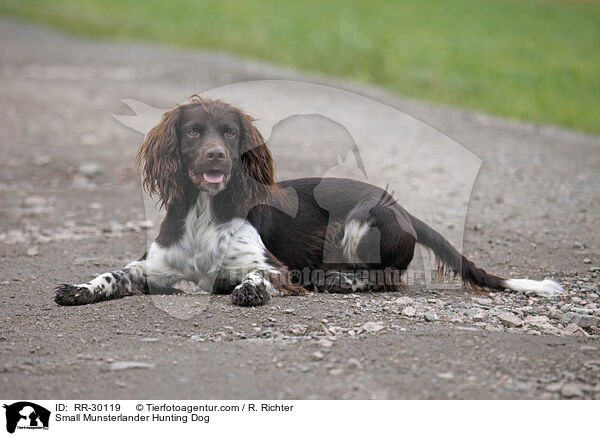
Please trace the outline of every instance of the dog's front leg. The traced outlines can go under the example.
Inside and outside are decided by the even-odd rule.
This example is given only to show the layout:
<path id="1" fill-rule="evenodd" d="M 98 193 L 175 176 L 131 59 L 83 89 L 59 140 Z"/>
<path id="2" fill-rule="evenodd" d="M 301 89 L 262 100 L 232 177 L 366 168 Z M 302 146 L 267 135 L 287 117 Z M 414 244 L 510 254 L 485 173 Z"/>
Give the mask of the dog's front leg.
<path id="1" fill-rule="evenodd" d="M 271 269 L 256 269 L 245 275 L 242 279 L 241 283 L 235 287 L 231 294 L 233 304 L 241 306 L 257 306 L 262 305 L 269 301 L 273 296 L 304 295 L 308 293 L 306 289 L 300 285 L 291 283 L 288 271 L 284 268 L 279 269 L 275 268 Z"/>
<path id="2" fill-rule="evenodd" d="M 308 291 L 299 283 L 294 283 L 286 266 L 267 250 L 256 229 L 244 221 L 236 230 L 229 243 L 226 254 L 220 266 L 222 277 L 229 277 L 229 283 L 236 284 L 231 294 L 233 304 L 244 306 L 254 306 L 263 305 L 274 296 L 297 295 L 305 295 Z M 219 288 L 227 289 L 221 282 Z"/>
<path id="3" fill-rule="evenodd" d="M 166 260 L 166 250 L 154 243 L 146 255 L 139 260 L 130 263 L 122 269 L 109 272 L 99 275 L 89 282 L 80 284 L 62 284 L 55 288 L 55 302 L 61 305 L 82 305 L 120 298 L 132 295 L 160 293 L 171 293 L 180 292 L 170 287 L 179 280 L 184 279 L 183 275 L 169 266 Z"/>
<path id="4" fill-rule="evenodd" d="M 273 296 L 280 295 L 280 291 L 276 288 L 272 282 L 273 275 L 277 273 L 273 270 L 261 269 L 256 269 L 245 275 L 242 279 L 241 283 L 235 287 L 231 294 L 233 304 L 241 306 L 257 306 L 265 304 Z"/>

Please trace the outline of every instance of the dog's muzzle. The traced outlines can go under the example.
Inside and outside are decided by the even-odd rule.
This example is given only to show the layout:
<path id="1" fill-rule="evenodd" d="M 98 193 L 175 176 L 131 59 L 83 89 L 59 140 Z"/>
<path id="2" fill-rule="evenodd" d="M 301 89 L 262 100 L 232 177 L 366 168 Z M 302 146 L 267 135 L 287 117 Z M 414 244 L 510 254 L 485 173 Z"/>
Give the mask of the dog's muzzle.
<path id="1" fill-rule="evenodd" d="M 224 189 L 230 178 L 232 167 L 232 162 L 226 149 L 220 145 L 210 145 L 203 150 L 201 156 L 195 162 L 188 172 L 191 180 L 196 186 L 207 191 L 214 194 Z"/>

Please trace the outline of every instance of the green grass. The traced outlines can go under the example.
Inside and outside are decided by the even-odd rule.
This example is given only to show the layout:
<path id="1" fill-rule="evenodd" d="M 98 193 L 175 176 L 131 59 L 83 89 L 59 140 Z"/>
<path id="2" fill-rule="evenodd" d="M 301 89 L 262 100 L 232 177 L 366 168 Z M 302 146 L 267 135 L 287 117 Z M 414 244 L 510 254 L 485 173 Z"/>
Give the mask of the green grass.
<path id="1" fill-rule="evenodd" d="M 592 133 L 600 133 L 600 4 L 596 2 L 501 0 L 421 0 L 417 1 L 297 0 L 290 2 L 278 0 L 241 1 L 151 0 L 0 0 L 0 13 L 27 19 L 83 34 L 102 37 L 143 39 L 169 44 L 227 51 L 297 68 L 377 84 L 406 96 L 485 111 L 509 117 L 559 125 Z"/>

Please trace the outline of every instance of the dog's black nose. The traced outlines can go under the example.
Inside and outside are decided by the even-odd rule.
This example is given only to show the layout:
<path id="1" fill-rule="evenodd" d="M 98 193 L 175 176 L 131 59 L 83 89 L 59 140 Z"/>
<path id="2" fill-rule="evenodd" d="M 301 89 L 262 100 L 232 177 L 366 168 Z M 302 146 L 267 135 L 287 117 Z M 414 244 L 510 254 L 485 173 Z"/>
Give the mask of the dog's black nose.
<path id="1" fill-rule="evenodd" d="M 221 160 L 226 158 L 226 152 L 224 148 L 220 146 L 215 146 L 210 147 L 204 151 L 204 157 L 209 160 Z"/>

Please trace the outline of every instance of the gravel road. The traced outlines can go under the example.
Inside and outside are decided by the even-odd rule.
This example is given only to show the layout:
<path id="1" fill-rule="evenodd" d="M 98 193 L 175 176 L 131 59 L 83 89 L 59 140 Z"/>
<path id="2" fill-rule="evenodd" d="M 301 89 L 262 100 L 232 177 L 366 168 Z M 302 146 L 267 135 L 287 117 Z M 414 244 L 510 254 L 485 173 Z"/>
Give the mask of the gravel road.
<path id="1" fill-rule="evenodd" d="M 297 399 L 509 399 L 600 398 L 600 178 L 600 138 L 551 127 L 519 123 L 465 111 L 405 100 L 368 86 L 305 75 L 219 53 L 180 50 L 137 43 L 120 43 L 86 40 L 4 19 L 0 21 L 0 95 L 4 111 L 0 124 L 2 160 L 0 178 L 0 354 L 0 392 L 6 398 L 183 399 L 260 398 Z M 131 114 L 119 100 L 130 97 L 164 109 L 190 95 L 232 83 L 261 79 L 301 79 L 335 86 L 365 95 L 413 116 L 467 148 L 483 160 L 468 204 L 463 241 L 465 254 L 482 267 L 506 277 L 554 278 L 563 284 L 569 295 L 553 299 L 510 293 L 476 293 L 457 289 L 441 290 L 415 286 L 401 294 L 384 293 L 340 295 L 315 294 L 305 297 L 273 299 L 267 306 L 255 308 L 233 307 L 228 297 L 198 294 L 130 298 L 82 307 L 59 307 L 51 300 L 57 283 L 86 281 L 95 274 L 123 266 L 146 250 L 148 220 L 133 157 L 143 136 L 113 120 L 112 114 Z M 280 175 L 302 176 L 302 144 L 275 152 Z M 444 215 L 430 223 L 444 225 Z"/>

